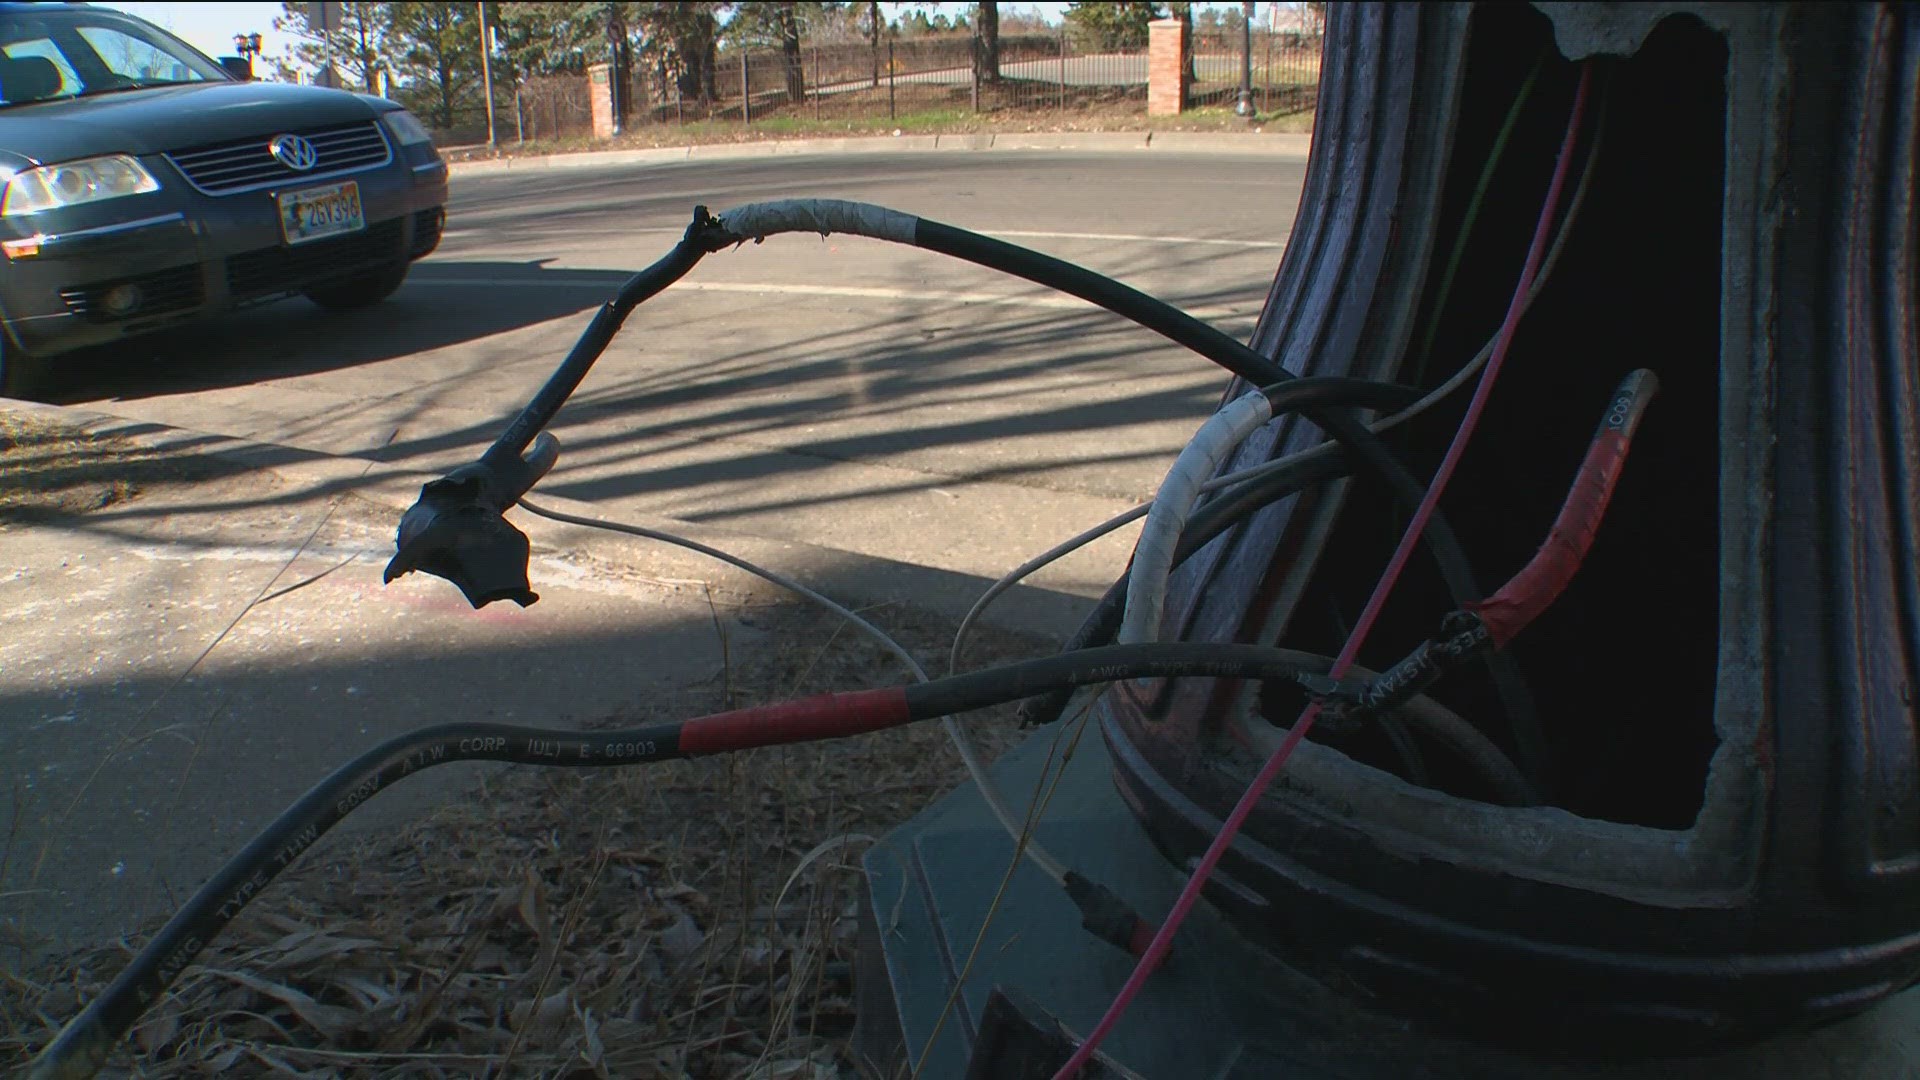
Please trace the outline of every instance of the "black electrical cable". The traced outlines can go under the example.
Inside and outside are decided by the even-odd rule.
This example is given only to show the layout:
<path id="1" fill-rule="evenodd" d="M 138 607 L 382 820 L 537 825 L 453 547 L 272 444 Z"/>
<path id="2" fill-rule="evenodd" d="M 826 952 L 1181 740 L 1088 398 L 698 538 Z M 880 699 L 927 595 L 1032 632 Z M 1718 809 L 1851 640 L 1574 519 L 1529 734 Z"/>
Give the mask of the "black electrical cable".
<path id="1" fill-rule="evenodd" d="M 1213 327 L 1164 302 L 1118 282 L 1059 259 L 938 222 L 914 218 L 913 245 L 975 263 L 1081 297 L 1173 340 L 1245 379 L 1267 386 L 1296 380 L 1298 376 Z M 520 456 L 558 412 L 634 308 L 680 279 L 706 254 L 745 239 L 732 234 L 699 205 L 682 239 L 667 255 L 625 282 L 614 299 L 602 307 L 565 359 L 482 458 L 482 464 L 497 471 L 520 467 Z M 1395 496 L 1409 507 L 1417 506 L 1424 489 L 1367 426 L 1343 412 L 1324 414 L 1318 407 L 1301 409 L 1306 417 L 1386 481 Z M 1479 600 L 1479 591 L 1463 549 L 1444 516 L 1435 512 L 1423 537 L 1457 606 Z M 1496 653 L 1487 658 L 1498 691 L 1517 729 L 1536 729 L 1529 696 L 1510 657 Z"/>
<path id="2" fill-rule="evenodd" d="M 704 256 L 727 242 L 705 206 L 695 206 L 693 220 L 680 240 L 666 255 L 625 281 L 613 299 L 604 304 L 553 374 L 482 457 L 482 461 L 492 466 L 510 466 L 516 462 L 535 438 L 548 425 L 613 338 L 633 309 L 685 276 Z"/>
<path id="3" fill-rule="evenodd" d="M 1291 412 L 1318 412 L 1323 414 L 1332 409 L 1366 409 L 1378 411 L 1397 411 L 1421 400 L 1422 392 L 1416 388 L 1397 384 L 1342 376 L 1315 376 L 1292 379 L 1264 387 L 1259 391 L 1267 400 L 1270 408 L 1275 415 Z"/>
<path id="4" fill-rule="evenodd" d="M 1174 558 L 1177 567 L 1197 549 L 1255 511 L 1310 485 L 1352 475 L 1351 452 L 1387 481 L 1396 499 L 1416 508 L 1423 490 L 1370 431 L 1362 441 L 1347 440 L 1333 427 L 1323 426 L 1339 445 L 1322 447 L 1323 454 L 1216 495 L 1197 508 Z M 1512 658 L 1504 653 L 1490 653 L 1486 659 L 1497 691 L 1514 724 L 1515 735 L 1523 748 L 1534 747 L 1525 757 L 1536 784 L 1544 764 L 1538 748 L 1544 744 L 1530 696 Z M 1436 509 L 1424 535 L 1457 604 L 1463 594 L 1479 591 L 1448 522 Z M 1121 624 L 1131 567 L 1103 594 L 1102 598 L 1064 648 L 1083 649 L 1111 641 Z M 1540 276 L 1549 276 L 1586 196 L 1599 149 L 1596 140 Z M 1071 692 L 1053 692 L 1022 703 L 1021 721 L 1035 726 L 1057 720 L 1071 697 Z M 1206 351 L 1206 347 L 1252 352 L 1229 339 L 1225 347 L 1210 338 L 1182 343 L 1232 370 L 1232 365 Z"/>
<path id="5" fill-rule="evenodd" d="M 1059 653 L 904 687 L 907 705 L 916 721 L 971 711 L 1021 699 L 1057 687 L 1075 687 L 1120 680 L 1192 677 L 1272 679 L 1311 673 L 1319 661 L 1305 654 L 1258 645 L 1191 643 L 1148 643 L 1110 646 L 1073 653 Z"/>
<path id="6" fill-rule="evenodd" d="M 1257 510 L 1313 484 L 1348 476 L 1353 472 L 1346 446 L 1323 445 L 1295 464 L 1217 494 L 1197 507 L 1175 552 L 1174 566 L 1179 566 L 1198 549 Z M 1516 719 L 1515 734 L 1536 786 L 1543 780 L 1544 742 L 1527 690 L 1506 653 L 1492 653 L 1487 661 L 1504 704 Z M 1066 651 L 1081 650 L 1111 641 L 1122 623 L 1131 565 L 1105 593 L 1064 647 Z M 1604 132 L 1604 119 L 1596 128 L 1594 141 L 1554 241 L 1543 262 L 1532 295 L 1550 278 L 1589 192 Z M 1022 703 L 1018 713 L 1023 724 L 1040 725 L 1057 720 L 1071 698 L 1071 691 L 1047 693 Z M 1447 528 L 1437 511 L 1428 526 L 1427 541 L 1434 544 L 1434 527 Z M 1472 363 L 1483 361 L 1496 343 L 1490 339 Z M 1607 101 L 1602 99 L 1603 117 Z"/>
<path id="7" fill-rule="evenodd" d="M 1255 385 L 1270 386 L 1299 378 L 1276 362 L 1179 309 L 1110 278 L 1044 254 L 929 219 L 914 218 L 913 245 L 974 263 L 1080 297 L 1167 337 Z M 514 465 L 535 437 L 550 422 L 635 307 L 681 279 L 706 254 L 746 239 L 729 233 L 703 206 L 698 206 L 682 240 L 661 259 L 628 280 L 613 300 L 604 305 L 560 366 L 481 459 L 489 464 Z M 1305 415 L 1382 477 L 1402 501 L 1416 507 L 1424 488 L 1363 424 L 1344 414 L 1319 415 L 1314 409 Z M 1426 535 L 1457 605 L 1479 598 L 1469 562 L 1446 520 L 1436 513 Z"/>
<path id="8" fill-rule="evenodd" d="M 1494 801 L 1507 806 L 1537 806 L 1540 796 L 1518 767 L 1486 734 L 1439 702 L 1415 690 L 1380 708 L 1351 711 L 1346 718 L 1355 723 L 1363 717 L 1376 723 L 1396 714 L 1448 748 L 1490 786 Z M 1324 680 L 1307 688 L 1310 696 L 1323 701 L 1330 692 L 1342 693 L 1346 698 L 1359 698 L 1375 690 L 1379 683 L 1393 676 L 1354 665 L 1342 681 Z M 1313 674 L 1332 669 L 1331 660 Z M 1300 654 L 1314 657 L 1316 665 L 1323 659 L 1312 654 Z"/>
<path id="9" fill-rule="evenodd" d="M 1299 378 L 1284 367 L 1180 309 L 1123 284 L 1063 260 L 939 222 L 915 218 L 913 245 L 968 261 L 1080 297 L 1168 338 L 1256 385 L 1270 386 Z M 625 282 L 614 299 L 603 306 L 565 359 L 481 459 L 490 466 L 511 467 L 562 407 L 635 307 L 685 276 L 703 256 L 744 239 L 728 233 L 704 206 L 698 206 L 682 239 L 668 254 Z M 1382 476 L 1403 501 L 1417 506 L 1422 486 L 1363 424 L 1343 414 L 1320 416 L 1315 409 L 1305 415 Z M 1444 518 L 1436 514 L 1426 536 L 1458 605 L 1479 598 L 1465 554 Z"/>
<path id="10" fill-rule="evenodd" d="M 134 1023 L 210 941 L 260 892 L 335 824 L 387 787 L 421 770 L 458 761 L 490 761 L 582 768 L 637 764 L 759 746 L 841 737 L 1005 703 L 1052 689 L 1134 678 L 1206 677 L 1264 679 L 1296 677 L 1325 667 L 1325 658 L 1250 645 L 1162 643 L 1118 646 L 1054 655 L 901 688 L 821 697 L 634 729 L 592 733 L 479 723 L 440 724 L 387 740 L 331 773 L 273 821 L 192 896 L 104 990 L 37 1055 L 27 1075 L 32 1080 L 66 1080 L 93 1076 Z"/>
<path id="11" fill-rule="evenodd" d="M 1351 474 L 1351 466 L 1344 448 L 1333 444 L 1292 464 L 1230 487 L 1197 506 L 1175 549 L 1174 566 L 1179 566 L 1199 549 L 1252 512 L 1315 484 L 1342 478 Z M 1110 643 L 1118 630 L 1123 616 L 1131 569 L 1130 565 L 1102 596 L 1097 605 L 1061 651 L 1070 653 Z M 1387 394 L 1414 394 L 1417 401 L 1418 392 L 1393 384 L 1332 377 L 1311 377 L 1271 386 L 1264 390 L 1277 413 L 1307 408 L 1291 395 L 1310 388 L 1349 389 L 1375 396 L 1374 401 L 1387 401 Z M 1056 720 L 1071 696 L 1071 687 L 1028 699 L 1020 709 L 1022 720 L 1033 726 Z M 1391 410 L 1402 407 L 1390 403 L 1366 407 L 1355 397 L 1346 397 L 1347 405 Z"/>
<path id="12" fill-rule="evenodd" d="M 1225 489 L 1197 507 L 1175 549 L 1173 564 L 1176 568 L 1207 544 L 1260 509 L 1308 487 L 1352 474 L 1350 461 L 1342 448 L 1330 445 L 1291 464 Z M 1111 642 L 1121 626 L 1132 569 L 1130 564 L 1097 602 L 1081 626 L 1062 648 L 1066 652 L 1081 651 Z M 1057 720 L 1072 697 L 1071 688 L 1045 693 L 1022 702 L 1017 714 L 1024 725 L 1037 726 Z M 1380 717 L 1379 721 L 1403 758 L 1409 755 L 1401 743 L 1408 738 L 1405 726 L 1393 717 Z M 1458 751 L 1465 745 L 1455 733 L 1434 731 Z M 1476 747 L 1469 760 L 1480 762 L 1495 760 Z M 1537 797 L 1537 787 L 1530 782 L 1524 788 L 1505 788 L 1508 792 L 1524 790 Z M 1496 774 L 1484 767 L 1479 770 L 1491 776 Z"/>
<path id="13" fill-rule="evenodd" d="M 1340 447 L 1328 447 L 1327 451 L 1228 488 L 1197 507 L 1176 547 L 1173 564 L 1176 568 L 1212 540 L 1263 507 L 1319 483 L 1350 476 L 1351 461 Z M 1130 564 L 1104 593 L 1078 629 L 1063 646 L 1063 652 L 1077 652 L 1111 642 L 1122 624 L 1132 569 Z M 1041 694 L 1022 703 L 1018 713 L 1022 723 L 1037 726 L 1057 720 L 1073 694 L 1070 689 Z"/>
<path id="14" fill-rule="evenodd" d="M 1224 490 L 1197 508 L 1175 549 L 1173 564 L 1176 568 L 1211 541 L 1263 507 L 1315 484 L 1351 475 L 1351 464 L 1341 448 L 1329 446 L 1325 451 Z M 1130 564 L 1097 602 L 1093 610 L 1062 650 L 1073 652 L 1104 645 L 1115 637 L 1123 620 L 1132 568 Z M 1022 702 L 1017 714 L 1023 724 L 1037 726 L 1057 720 L 1072 697 L 1072 689 L 1051 691 Z M 1404 758 L 1408 752 L 1399 744 L 1408 737 L 1404 726 L 1394 719 L 1382 717 L 1380 721 Z M 1458 750 L 1463 744 L 1451 731 L 1442 733 L 1444 741 Z M 1538 795 L 1535 784 L 1525 785 L 1523 790 Z M 1494 760 L 1488 754 L 1470 760 Z"/>
<path id="15" fill-rule="evenodd" d="M 1198 542 L 1183 541 L 1174 558 L 1176 567 L 1199 547 L 1254 511 L 1317 482 L 1351 475 L 1351 464 L 1330 454 L 1299 469 L 1281 471 L 1214 497 L 1198 509 L 1187 530 Z M 1046 284 L 1053 283 L 1029 271 L 1047 257 L 946 225 L 920 219 L 916 243 Z M 1529 693 L 1514 661 L 1506 653 L 1492 653 L 1486 662 L 1535 781 L 1542 780 L 1544 740 Z M 1465 591 L 1477 597 L 1478 589 L 1448 522 L 1436 509 L 1425 535 L 1457 604 Z M 1410 508 L 1417 507 L 1422 490 L 1399 463 L 1380 460 L 1385 449 L 1370 432 L 1357 442 L 1330 427 L 1324 430 L 1390 483 L 1394 496 Z M 1122 619 L 1130 569 L 1105 594 L 1065 648 L 1081 649 L 1111 641 Z M 1233 355 L 1261 356 L 1211 328 L 1182 337 L 1138 317 L 1134 319 L 1239 374 Z M 1588 191 L 1599 148 L 1598 133 L 1555 242 L 1542 267 L 1542 279 L 1549 275 Z M 1071 698 L 1071 692 L 1056 692 L 1023 702 L 1019 713 L 1025 723 L 1038 725 L 1056 720 Z M 1152 298 L 1135 294 L 1146 306 L 1161 304 Z M 1242 379 L 1257 385 L 1267 381 L 1241 374 Z M 1105 303 L 1091 295 L 1076 293 L 1097 303 Z M 1223 517 L 1204 517 L 1209 509 Z"/>
<path id="16" fill-rule="evenodd" d="M 1088 270 L 1018 246 L 929 219 L 916 218 L 913 236 L 915 246 L 975 263 L 1081 297 L 1169 338 L 1255 385 L 1265 386 L 1299 378 L 1276 362 L 1167 303 Z M 1385 481 L 1392 495 L 1410 511 L 1420 505 L 1425 488 L 1364 424 L 1345 414 L 1320 415 L 1319 410 L 1302 410 L 1303 415 Z M 1481 591 L 1463 547 L 1444 515 L 1434 511 L 1423 536 L 1456 607 L 1481 599 Z M 1497 692 L 1513 726 L 1526 744 L 1534 746 L 1539 728 L 1529 693 L 1516 663 L 1505 653 L 1492 653 L 1485 658 Z M 1066 700 L 1057 696 L 1051 715 L 1056 717 Z"/>
<path id="17" fill-rule="evenodd" d="M 1216 328 L 1163 301 L 1087 269 L 1038 252 L 937 221 L 917 217 L 913 240 L 917 247 L 967 261 L 1079 297 L 1135 322 L 1214 362 L 1253 385 L 1262 387 L 1297 377 L 1275 361 L 1251 349 Z"/>
<path id="18" fill-rule="evenodd" d="M 1254 385 L 1268 386 L 1300 378 L 1273 360 L 1165 302 L 1073 264 L 943 223 L 918 217 L 914 233 L 915 246 L 969 261 L 1081 297 L 1169 338 Z M 1425 488 L 1389 451 L 1375 434 L 1354 418 L 1340 414 L 1322 416 L 1303 409 L 1304 415 L 1386 481 L 1395 496 L 1411 508 L 1418 506 Z M 1457 605 L 1480 598 L 1470 563 L 1446 519 L 1436 512 L 1427 528 L 1426 539 Z M 1526 710 L 1522 700 L 1504 702 L 1510 710 Z"/>
<path id="19" fill-rule="evenodd" d="M 916 246 L 976 263 L 1084 298 L 1161 334 L 1257 386 L 1269 386 L 1300 378 L 1273 360 L 1165 302 L 1080 267 L 1011 244 L 920 217 L 913 236 Z M 1345 414 L 1323 416 L 1304 410 L 1306 418 L 1327 432 L 1330 437 L 1356 454 L 1361 463 L 1378 473 L 1408 506 L 1418 506 L 1425 488 L 1365 425 Z M 1429 539 L 1458 604 L 1479 598 L 1469 562 L 1449 526 L 1437 514 L 1429 527 Z"/>
<path id="20" fill-rule="evenodd" d="M 964 260 L 1078 296 L 1170 339 L 1256 386 L 1267 386 L 1299 378 L 1280 364 L 1172 305 L 1090 270 L 1022 247 L 930 219 L 912 217 L 911 243 L 916 247 Z M 1425 488 L 1363 423 L 1343 414 L 1320 415 L 1316 409 L 1303 414 L 1385 480 L 1394 495 L 1410 509 L 1418 507 Z M 1423 536 L 1457 607 L 1480 597 L 1469 561 L 1445 517 L 1435 511 Z M 1504 657 L 1489 657 L 1504 704 L 1517 728 L 1533 725 L 1530 701 L 1516 669 Z M 730 236 L 735 243 L 760 238 L 750 233 Z M 816 217 L 808 227 L 833 228 Z M 832 204 L 841 211 L 860 204 Z M 888 238 L 904 242 L 907 238 L 889 234 Z"/>
<path id="21" fill-rule="evenodd" d="M 1299 378 L 1284 367 L 1170 304 L 1059 259 L 922 217 L 914 229 L 915 246 L 975 263 L 1078 296 L 1169 338 L 1260 387 Z M 1372 431 L 1349 415 L 1302 408 L 1302 414 L 1385 482 L 1393 496 L 1411 511 L 1428 491 Z M 1456 606 L 1480 600 L 1480 588 L 1459 538 L 1440 510 L 1433 513 L 1424 539 Z M 1485 659 L 1502 703 L 1516 729 L 1539 730 L 1531 698 L 1518 667 L 1506 653 L 1491 653 Z M 1057 717 L 1067 700 L 1054 695 L 1050 718 Z"/>
<path id="22" fill-rule="evenodd" d="M 1084 299 L 1167 337 L 1255 385 L 1266 386 L 1299 378 L 1276 362 L 1175 307 L 1114 280 L 1062 260 L 940 222 L 914 218 L 913 246 L 992 268 Z M 560 366 L 482 458 L 484 465 L 502 469 L 517 466 L 520 456 L 556 414 L 635 307 L 684 276 L 706 254 L 749 238 L 731 234 L 700 205 L 681 240 L 667 255 L 626 282 L 614 300 L 603 306 Z M 1385 480 L 1397 498 L 1410 507 L 1418 506 L 1424 488 L 1365 425 L 1341 412 L 1322 416 L 1317 408 L 1304 414 Z M 1445 517 L 1436 512 L 1424 536 L 1457 607 L 1480 599 L 1469 561 Z M 1490 657 L 1503 701 L 1518 727 L 1532 722 L 1524 687 L 1516 688 L 1518 673 L 1502 655 Z"/>

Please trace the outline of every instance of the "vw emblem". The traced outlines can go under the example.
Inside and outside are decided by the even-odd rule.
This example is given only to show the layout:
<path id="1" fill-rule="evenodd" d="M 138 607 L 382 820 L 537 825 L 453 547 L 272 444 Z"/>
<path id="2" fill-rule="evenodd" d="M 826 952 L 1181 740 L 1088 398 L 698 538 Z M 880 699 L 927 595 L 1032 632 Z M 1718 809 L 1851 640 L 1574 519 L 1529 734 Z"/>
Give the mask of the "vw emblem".
<path id="1" fill-rule="evenodd" d="M 299 172 L 309 171 L 317 165 L 318 156 L 315 147 L 305 138 L 291 134 L 281 134 L 271 139 L 268 144 L 269 153 L 286 167 Z"/>

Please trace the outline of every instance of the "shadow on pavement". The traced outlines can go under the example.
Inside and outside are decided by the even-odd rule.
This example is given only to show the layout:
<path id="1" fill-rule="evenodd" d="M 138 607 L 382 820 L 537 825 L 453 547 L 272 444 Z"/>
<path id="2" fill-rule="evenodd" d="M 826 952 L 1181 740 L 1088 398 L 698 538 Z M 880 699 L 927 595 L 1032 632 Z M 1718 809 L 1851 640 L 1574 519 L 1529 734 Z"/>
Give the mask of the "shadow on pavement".
<path id="1" fill-rule="evenodd" d="M 302 376 L 390 360 L 475 341 L 590 309 L 610 298 L 627 275 L 613 271 L 549 269 L 535 262 L 425 262 L 416 266 L 400 293 L 377 305 L 353 312 L 329 312 L 299 297 L 231 312 L 216 319 L 61 358 L 49 401 L 62 405 L 180 394 Z M 448 277 L 462 282 L 456 291 L 425 287 Z"/>
<path id="2" fill-rule="evenodd" d="M 148 521 L 108 525 L 91 515 L 7 531 L 14 572 L 0 583 L 0 606 L 22 630 L 0 642 L 0 961 L 107 937 L 168 908 L 322 775 L 386 738 L 425 725 L 462 719 L 578 729 L 612 717 L 672 720 L 724 707 L 729 694 L 784 696 L 905 682 L 906 670 L 857 634 L 786 633 L 787 597 L 744 592 L 718 576 L 654 578 L 644 558 L 612 574 L 553 555 L 536 555 L 532 572 L 539 603 L 471 610 L 447 582 L 417 574 L 383 586 L 391 520 L 351 501 L 332 508 L 309 489 L 282 490 L 287 506 L 198 517 L 166 514 L 196 497 L 192 488 L 153 496 Z M 848 560 L 804 574 L 814 588 L 865 607 L 867 618 L 899 634 L 932 670 L 941 668 L 953 618 L 915 606 L 916 589 L 956 587 L 933 571 L 911 570 L 890 602 L 872 603 L 874 565 Z M 357 830 L 392 828 L 472 782 L 473 765 L 409 780 L 349 820 Z M 1038 651 L 1042 639 L 987 628 L 967 657 L 976 664 L 1011 646 Z M 261 485 L 270 477 L 254 473 L 206 481 L 207 495 Z M 819 663 L 829 641 L 837 659 Z"/>
<path id="3" fill-rule="evenodd" d="M 901 466 L 900 481 L 864 492 L 877 495 L 987 479 L 1049 488 L 1049 473 L 1067 466 L 1094 475 L 1093 489 L 1112 488 L 1098 473 L 1167 453 L 1128 438 L 1128 430 L 1174 416 L 1203 415 L 1216 404 L 1225 379 L 1155 336 L 1095 310 L 1038 310 L 956 304 L 922 309 L 904 333 L 893 315 L 863 316 L 769 341 L 734 342 L 721 328 L 680 325 L 708 355 L 660 360 L 644 307 L 555 422 L 566 451 L 542 490 L 584 500 L 667 492 L 697 484 L 758 482 L 860 462 Z M 296 300 L 244 312 L 193 333 L 154 339 L 147 358 L 120 356 L 74 373 L 78 387 L 64 398 L 75 404 L 194 392 L 406 358 L 586 311 L 612 294 L 626 275 L 614 271 L 549 269 L 525 264 L 432 262 L 389 305 L 340 318 Z M 431 469 L 484 448 L 560 359 L 528 356 L 514 372 L 461 367 L 406 384 L 407 402 L 375 396 L 311 418 L 315 428 L 352 422 L 355 412 L 380 410 L 402 434 L 385 444 L 337 445 L 324 439 L 270 438 L 293 460 L 304 450 L 361 457 L 384 467 Z M 407 425 L 406 421 L 446 402 L 477 399 L 475 380 L 488 382 L 494 405 L 475 423 Z M 709 511 L 678 514 L 687 520 L 716 520 L 790 504 L 792 496 L 769 487 Z M 1002 443 L 1018 452 L 939 457 L 944 451 Z M 723 444 L 723 461 L 671 456 Z M 133 503 L 109 515 L 139 517 L 147 511 Z M 652 356 L 620 355 L 641 341 Z"/>

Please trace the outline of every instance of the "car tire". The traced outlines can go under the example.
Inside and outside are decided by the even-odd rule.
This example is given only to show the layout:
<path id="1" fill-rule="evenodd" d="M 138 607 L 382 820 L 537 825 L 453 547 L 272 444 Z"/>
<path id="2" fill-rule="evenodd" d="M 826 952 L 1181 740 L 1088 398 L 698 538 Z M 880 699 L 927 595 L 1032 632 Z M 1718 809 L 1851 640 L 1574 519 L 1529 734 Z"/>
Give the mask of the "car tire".
<path id="1" fill-rule="evenodd" d="M 306 290 L 304 294 L 309 300 L 328 310 L 343 311 L 365 307 L 385 299 L 396 291 L 404 281 L 410 269 L 410 263 L 401 263 L 391 267 L 375 271 L 364 277 L 356 278 L 339 284 Z"/>
<path id="2" fill-rule="evenodd" d="M 44 359 L 26 354 L 0 333 L 0 397 L 23 399 L 42 391 L 46 385 L 47 367 Z"/>

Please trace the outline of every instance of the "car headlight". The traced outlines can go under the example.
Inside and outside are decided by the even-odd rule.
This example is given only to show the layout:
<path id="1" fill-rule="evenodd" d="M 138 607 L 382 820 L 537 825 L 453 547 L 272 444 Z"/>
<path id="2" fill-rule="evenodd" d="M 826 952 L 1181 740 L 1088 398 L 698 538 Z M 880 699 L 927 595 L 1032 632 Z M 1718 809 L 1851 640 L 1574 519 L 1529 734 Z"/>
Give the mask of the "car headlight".
<path id="1" fill-rule="evenodd" d="M 0 216 L 28 215 L 75 205 L 154 192 L 160 188 L 157 179 L 132 156 L 111 155 L 31 168 L 15 174 L 6 185 L 4 199 L 0 201 Z"/>
<path id="2" fill-rule="evenodd" d="M 431 142 L 431 134 L 416 116 L 405 110 L 398 110 L 385 113 L 382 118 L 400 146 L 405 147 Z"/>

